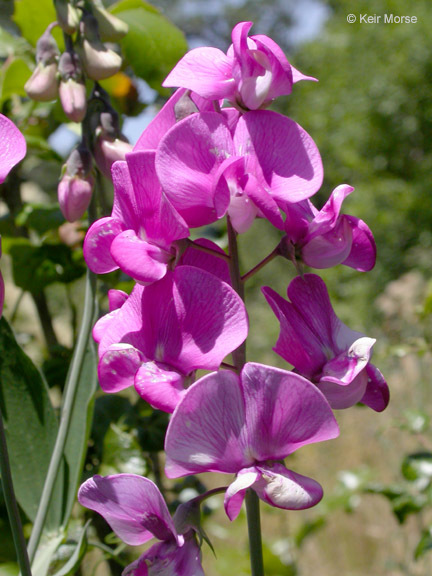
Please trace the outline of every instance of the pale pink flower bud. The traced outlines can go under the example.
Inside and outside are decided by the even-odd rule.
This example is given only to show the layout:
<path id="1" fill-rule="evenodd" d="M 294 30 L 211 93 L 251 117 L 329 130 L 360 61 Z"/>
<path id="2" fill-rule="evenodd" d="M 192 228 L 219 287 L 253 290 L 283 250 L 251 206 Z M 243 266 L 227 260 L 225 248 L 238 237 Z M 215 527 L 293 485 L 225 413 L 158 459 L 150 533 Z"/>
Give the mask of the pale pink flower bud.
<path id="1" fill-rule="evenodd" d="M 120 69 L 122 64 L 122 60 L 120 55 L 105 46 L 100 39 L 97 22 L 93 16 L 88 14 L 83 19 L 81 23 L 82 40 L 79 48 L 82 58 L 84 69 L 88 77 L 96 81 L 99 81 L 110 77 L 117 73 Z"/>
<path id="2" fill-rule="evenodd" d="M 96 141 L 94 151 L 94 156 L 98 167 L 107 178 L 111 179 L 111 168 L 114 163 L 119 160 L 125 160 L 126 154 L 132 152 L 133 146 L 126 141 L 120 138 L 111 139 L 109 136 L 100 136 Z"/>
<path id="3" fill-rule="evenodd" d="M 81 218 L 87 209 L 91 200 L 94 183 L 94 179 L 91 173 L 91 159 L 90 152 L 82 145 L 71 152 L 64 169 L 64 174 L 58 186 L 58 197 L 60 208 L 64 216 L 69 222 L 73 222 Z"/>
<path id="4" fill-rule="evenodd" d="M 68 118 L 74 122 L 81 122 L 85 116 L 87 108 L 86 88 L 83 78 L 81 66 L 78 55 L 74 52 L 69 51 L 62 54 L 59 64 L 59 71 L 61 79 L 59 90 L 60 98 L 63 109 Z"/>
<path id="5" fill-rule="evenodd" d="M 29 97 L 37 101 L 49 101 L 57 98 L 58 92 L 57 69 L 57 62 L 59 54 L 57 43 L 51 34 L 51 30 L 54 25 L 50 24 L 44 33 L 39 39 L 36 46 L 36 59 L 37 65 L 32 75 L 25 85 L 24 88 Z"/>
<path id="6" fill-rule="evenodd" d="M 28 96 L 33 100 L 42 102 L 54 100 L 58 97 L 57 63 L 45 65 L 42 63 L 38 63 L 31 76 L 24 86 L 24 88 Z"/>
<path id="7" fill-rule="evenodd" d="M 93 6 L 92 8 L 93 14 L 98 23 L 99 33 L 102 40 L 109 42 L 119 42 L 127 33 L 129 28 L 126 22 L 121 20 L 106 10 L 100 0 L 93 0 Z"/>
<path id="8" fill-rule="evenodd" d="M 79 25 L 80 19 L 80 12 L 67 0 L 54 0 L 57 18 L 58 23 L 62 29 L 65 33 L 71 35 L 76 32 Z"/>

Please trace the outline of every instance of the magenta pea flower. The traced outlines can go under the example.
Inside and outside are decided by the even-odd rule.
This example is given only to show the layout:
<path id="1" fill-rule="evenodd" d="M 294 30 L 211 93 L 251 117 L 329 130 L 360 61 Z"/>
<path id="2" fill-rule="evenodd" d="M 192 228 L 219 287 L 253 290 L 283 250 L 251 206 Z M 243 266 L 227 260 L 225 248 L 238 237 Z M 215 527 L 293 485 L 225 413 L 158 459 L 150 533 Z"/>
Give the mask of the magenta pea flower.
<path id="1" fill-rule="evenodd" d="M 183 265 L 169 272 L 158 282 L 145 287 L 137 285 L 123 304 L 124 296 L 116 292 L 112 312 L 99 320 L 94 329 L 93 335 L 99 346 L 99 380 L 103 391 L 113 393 L 133 385 L 140 396 L 156 408 L 169 412 L 173 411 L 184 392 L 184 387 L 194 379 L 195 371 L 199 369 L 216 370 L 225 357 L 238 347 L 246 338 L 248 327 L 247 315 L 243 302 L 231 287 L 213 274 L 189 265 Z"/>
<path id="2" fill-rule="evenodd" d="M 312 77 L 307 77 L 291 66 L 279 46 L 267 36 L 259 35 L 248 37 L 253 22 L 239 22 L 232 31 L 232 44 L 225 55 L 221 50 L 210 47 L 201 47 L 190 51 L 183 57 L 166 78 L 163 85 L 169 87 L 182 87 L 192 90 L 201 96 L 213 100 L 226 99 L 241 110 L 254 110 L 267 106 L 278 96 L 291 94 L 293 83 L 302 80 L 316 80 Z"/>
<path id="3" fill-rule="evenodd" d="M 359 402 L 367 405 L 377 412 L 385 409 L 389 401 L 389 392 L 387 384 L 381 373 L 370 361 L 375 340 L 348 328 L 334 313 L 325 284 L 319 276 L 312 274 L 295 277 L 288 287 L 288 302 L 268 286 L 262 290 L 280 323 L 280 336 L 273 350 L 293 366 L 297 372 L 314 382 L 324 394 L 332 407 L 336 409 L 347 408 Z"/>
<path id="4" fill-rule="evenodd" d="M 228 488 L 225 498 L 225 511 L 232 521 L 239 513 L 247 489 L 252 488 L 262 500 L 275 507 L 286 509 L 305 509 L 317 504 L 323 496 L 322 487 L 314 480 L 287 469 L 281 461 L 304 445 L 331 439 L 338 436 L 339 430 L 331 409 L 323 394 L 310 382 L 296 374 L 275 368 L 249 362 L 244 367 L 240 375 L 224 370 L 205 376 L 190 387 L 177 407 L 168 426 L 165 445 L 166 457 L 166 474 L 170 478 L 205 472 L 233 473 L 238 476 Z"/>
<path id="5" fill-rule="evenodd" d="M 0 184 L 4 182 L 7 176 L 13 167 L 24 158 L 26 151 L 26 142 L 24 137 L 14 123 L 5 116 L 0 113 Z M 0 317 L 3 309 L 5 289 L 4 280 L 0 271 Z M 1 256 L 1 237 L 0 239 L 0 258 Z"/>
<path id="6" fill-rule="evenodd" d="M 174 207 L 190 227 L 196 227 L 216 221 L 227 213 L 236 231 L 241 233 L 248 229 L 256 217 L 265 217 L 276 227 L 283 229 L 283 221 L 278 207 L 288 202 L 298 202 L 312 196 L 321 186 L 323 174 L 320 154 L 311 137 L 295 122 L 273 111 L 253 111 L 240 116 L 232 109 L 226 109 L 222 113 L 206 112 L 189 116 L 170 129 L 160 142 L 156 155 L 156 168 L 163 190 Z"/>
<path id="7" fill-rule="evenodd" d="M 123 576 L 204 576 L 201 564 L 201 555 L 194 532 L 190 530 L 184 534 L 178 534 L 165 502 L 159 490 L 151 480 L 132 474 L 119 474 L 103 477 L 97 475 L 85 482 L 79 489 L 78 498 L 81 505 L 97 512 L 104 518 L 118 537 L 127 544 L 133 546 L 142 545 L 154 537 L 160 541 L 141 555 L 139 559 L 127 567 L 123 572 Z"/>
<path id="8" fill-rule="evenodd" d="M 339 185 L 332 193 L 329 199 L 319 212 L 308 199 L 296 204 L 287 204 L 282 208 L 286 213 L 285 228 L 287 235 L 285 239 L 287 245 L 285 250 L 288 255 L 292 250 L 309 266 L 319 269 L 328 268 L 339 264 L 343 264 L 361 271 L 369 271 L 374 267 L 376 259 L 376 247 L 372 233 L 366 224 L 361 220 L 353 216 L 340 214 L 343 200 L 355 189 L 348 185 Z"/>
<path id="9" fill-rule="evenodd" d="M 169 266 L 179 256 L 179 248 L 175 241 L 185 238 L 190 234 L 188 228 L 162 192 L 154 167 L 155 152 L 148 150 L 133 153 L 128 156 L 127 161 L 116 162 L 112 169 L 115 196 L 112 214 L 95 222 L 90 228 L 84 241 L 84 256 L 90 269 L 99 274 L 110 272 L 119 268 L 140 283 L 147 284 L 157 281 L 165 275 Z"/>

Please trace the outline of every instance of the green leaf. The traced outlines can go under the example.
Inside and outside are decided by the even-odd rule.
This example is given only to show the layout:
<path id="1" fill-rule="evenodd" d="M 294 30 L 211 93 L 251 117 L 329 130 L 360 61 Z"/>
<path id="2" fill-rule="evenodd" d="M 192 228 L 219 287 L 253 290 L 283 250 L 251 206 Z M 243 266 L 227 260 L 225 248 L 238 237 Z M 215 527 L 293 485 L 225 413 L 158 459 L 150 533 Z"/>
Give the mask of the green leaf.
<path id="1" fill-rule="evenodd" d="M 37 232 L 40 236 L 50 230 L 56 229 L 63 224 L 65 220 L 57 204 L 49 206 L 40 204 L 27 204 L 19 214 L 16 219 L 16 224 L 19 226 L 25 226 L 31 228 Z"/>
<path id="2" fill-rule="evenodd" d="M 11 255 L 14 280 L 16 285 L 34 294 L 38 294 L 47 286 L 56 282 L 65 283 L 70 283 L 82 276 L 86 270 L 82 261 L 76 262 L 76 254 L 67 246 L 63 244 L 47 244 L 40 246 L 34 246 L 28 239 L 20 239 L 6 244 L 5 249 Z"/>
<path id="3" fill-rule="evenodd" d="M 36 576 L 47 576 L 51 562 L 65 535 L 57 533 L 58 534 L 50 534 L 49 536 L 45 535 L 42 539 L 38 547 L 36 556 L 32 566 L 32 573 Z"/>
<path id="4" fill-rule="evenodd" d="M 15 0 L 15 9 L 13 19 L 21 31 L 22 35 L 31 45 L 36 46 L 37 41 L 44 32 L 49 24 L 57 20 L 54 4 L 52 0 Z M 63 41 L 60 29 L 58 27 L 52 32 L 57 41 L 61 50 L 63 46 Z"/>
<path id="5" fill-rule="evenodd" d="M 414 555 L 415 560 L 417 560 L 423 556 L 424 554 L 432 549 L 432 529 L 430 528 L 423 531 L 420 539 L 416 547 Z"/>
<path id="6" fill-rule="evenodd" d="M 105 436 L 103 454 L 103 461 L 101 467 L 101 475 L 120 473 L 131 473 L 141 475 L 145 475 L 147 471 L 146 463 L 142 455 L 141 449 L 133 432 L 129 432 L 112 423 Z"/>
<path id="7" fill-rule="evenodd" d="M 82 529 L 81 534 L 74 550 L 68 561 L 64 565 L 61 569 L 54 573 L 54 576 L 69 576 L 75 574 L 78 569 L 82 559 L 87 550 L 88 543 L 87 538 L 87 530 L 91 521 L 90 519 Z"/>
<path id="8" fill-rule="evenodd" d="M 6 320 L 3 317 L 0 321 L 0 406 L 4 418 L 6 435 L 11 464 L 12 476 L 17 499 L 21 507 L 30 520 L 34 521 L 57 432 L 57 420 L 49 398 L 47 387 L 38 370 L 18 345 Z M 48 521 L 50 526 L 56 527 L 60 526 L 61 506 L 58 489 L 52 499 Z"/>
<path id="9" fill-rule="evenodd" d="M 18 576 L 19 574 L 19 565 L 16 563 L 12 562 L 8 562 L 6 563 L 0 564 L 0 576 Z"/>
<path id="10" fill-rule="evenodd" d="M 122 41 L 122 47 L 125 55 L 136 75 L 147 81 L 150 86 L 161 93 L 167 93 L 161 86 L 162 82 L 172 68 L 183 55 L 187 49 L 187 43 L 182 32 L 151 6 L 146 3 L 135 0 L 125 0 L 116 4 L 116 6 L 110 11 L 129 25 L 129 32 Z"/>
<path id="11" fill-rule="evenodd" d="M 419 452 L 408 455 L 403 461 L 401 469 L 403 476 L 410 481 L 415 481 L 419 479 L 422 479 L 430 481 L 432 478 L 432 453 L 428 452 Z"/>
<path id="12" fill-rule="evenodd" d="M 6 67 L 2 69 L 1 74 L 2 77 L 1 104 L 10 98 L 15 95 L 26 97 L 27 95 L 24 89 L 24 85 L 31 75 L 31 70 L 27 63 L 22 58 L 16 58 Z"/>
<path id="13" fill-rule="evenodd" d="M 6 59 L 11 56 L 23 54 L 27 52 L 30 48 L 28 44 L 25 39 L 19 36 L 13 35 L 6 31 L 4 28 L 0 27 L 0 58 Z"/>

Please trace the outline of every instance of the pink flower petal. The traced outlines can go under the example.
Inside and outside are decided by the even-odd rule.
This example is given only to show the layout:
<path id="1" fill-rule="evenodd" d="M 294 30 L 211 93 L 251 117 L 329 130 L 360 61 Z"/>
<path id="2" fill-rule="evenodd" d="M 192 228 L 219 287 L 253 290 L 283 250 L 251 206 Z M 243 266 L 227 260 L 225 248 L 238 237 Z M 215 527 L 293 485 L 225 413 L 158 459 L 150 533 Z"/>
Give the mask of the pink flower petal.
<path id="1" fill-rule="evenodd" d="M 343 262 L 344 265 L 349 266 L 359 271 L 369 271 L 375 266 L 376 258 L 376 245 L 372 233 L 367 225 L 363 221 L 351 216 L 345 216 L 351 225 L 353 238 L 351 251 L 348 257 Z"/>
<path id="2" fill-rule="evenodd" d="M 343 263 L 351 253 L 353 240 L 351 224 L 343 215 L 336 226 L 330 231 L 322 235 L 316 235 L 301 248 L 301 256 L 304 263 L 311 267 L 318 269 L 328 268 Z"/>
<path id="3" fill-rule="evenodd" d="M 253 463 L 250 457 L 243 453 L 241 436 L 245 417 L 245 408 L 238 376 L 230 371 L 221 371 L 203 377 L 190 387 L 174 412 L 167 431 L 165 446 L 166 456 L 166 475 L 171 478 L 208 471 L 234 473 Z"/>
<path id="4" fill-rule="evenodd" d="M 376 411 L 379 412 L 383 411 L 388 405 L 390 397 L 388 386 L 381 372 L 372 364 L 368 364 L 366 371 L 368 377 L 368 381 L 365 393 L 361 400 L 361 402 Z"/>
<path id="5" fill-rule="evenodd" d="M 154 408 L 170 413 L 172 413 L 177 405 L 180 401 L 185 392 L 183 385 L 185 380 L 184 376 L 175 371 L 167 369 L 153 362 L 146 362 L 140 366 L 135 375 L 135 388 L 139 395 Z"/>
<path id="6" fill-rule="evenodd" d="M 221 216 L 228 207 L 229 199 L 228 190 L 222 191 L 223 201 L 214 196 L 214 176 L 220 165 L 233 151 L 232 138 L 223 116 L 219 114 L 207 112 L 200 114 L 191 115 L 180 122 L 169 131 L 161 141 L 156 158 L 156 169 L 165 193 L 174 207 L 190 227 L 196 227 L 213 222 Z"/>
<path id="7" fill-rule="evenodd" d="M 102 389 L 107 393 L 115 393 L 133 385 L 136 373 L 144 360 L 143 356 L 139 351 L 129 344 L 119 343 L 111 346 L 101 357 L 98 366 L 98 378 Z"/>
<path id="8" fill-rule="evenodd" d="M 147 478 L 131 474 L 119 474 L 105 477 L 96 475 L 85 482 L 80 488 L 78 495 L 79 502 L 84 506 L 101 514 L 105 519 L 119 538 L 129 545 L 140 545 L 155 537 L 161 540 L 175 542 L 178 538 L 169 512 L 164 500 L 155 484 Z"/>
<path id="9" fill-rule="evenodd" d="M 261 476 L 260 472 L 254 467 L 241 469 L 235 480 L 229 486 L 225 494 L 224 503 L 225 512 L 231 521 L 235 520 L 239 514 L 244 500 L 247 489 L 251 487 Z"/>
<path id="10" fill-rule="evenodd" d="M 119 268 L 117 264 L 112 258 L 110 249 L 113 241 L 124 229 L 123 223 L 119 220 L 110 217 L 106 217 L 100 219 L 93 223 L 87 233 L 84 241 L 83 252 L 86 263 L 93 272 L 97 274 L 102 274 L 111 272 Z"/>
<path id="11" fill-rule="evenodd" d="M 261 472 L 261 477 L 252 487 L 261 500 L 275 507 L 290 510 L 301 510 L 309 508 L 319 503 L 323 496 L 323 490 L 319 483 L 312 479 L 287 469 L 284 465 L 276 463 L 271 466 L 260 466 L 256 469 Z"/>
<path id="12" fill-rule="evenodd" d="M 366 390 L 368 380 L 366 371 L 364 370 L 347 384 L 340 381 L 336 381 L 332 379 L 323 378 L 317 383 L 317 387 L 323 392 L 330 405 L 334 409 L 346 409 L 360 402 L 364 395 Z"/>
<path id="13" fill-rule="evenodd" d="M 235 88 L 234 81 L 231 74 L 232 66 L 232 60 L 228 57 L 219 49 L 208 47 L 201 47 L 189 51 L 178 63 L 163 82 L 163 86 L 168 87 L 182 87 L 192 90 L 201 96 L 213 100 L 217 100 L 231 97 Z"/>
<path id="14" fill-rule="evenodd" d="M 24 137 L 22 134 L 12 121 L 4 115 L 0 114 L 0 184 L 4 182 L 11 169 L 23 159 L 26 153 L 26 142 Z"/>
<path id="15" fill-rule="evenodd" d="M 205 238 L 200 238 L 193 241 L 193 244 L 189 246 L 182 256 L 180 261 L 182 265 L 195 266 L 213 274 L 223 281 L 229 284 L 231 283 L 228 263 L 223 259 L 211 254 L 202 251 L 193 247 L 196 245 L 212 249 L 213 251 L 225 254 L 224 250 L 213 242 Z"/>
<path id="16" fill-rule="evenodd" d="M 339 430 L 331 409 L 324 397 L 315 385 L 297 374 L 255 363 L 247 363 L 244 368 L 241 375 L 246 406 L 246 429 L 249 452 L 254 461 L 281 460 L 302 446 L 312 443 L 324 441 L 338 436 Z"/>
<path id="17" fill-rule="evenodd" d="M 262 171 L 263 185 L 277 202 L 298 202 L 311 196 L 320 188 L 323 177 L 323 171 L 321 159 L 318 149 L 312 139 L 300 126 L 290 119 L 275 112 L 262 110 L 245 113 L 239 120 L 234 137 L 235 148 L 243 154 L 256 158 Z"/>
<path id="18" fill-rule="evenodd" d="M 133 230 L 127 230 L 116 236 L 111 245 L 111 254 L 115 262 L 119 268 L 138 282 L 145 285 L 155 282 L 165 276 L 168 264 L 174 257 L 164 250 L 146 241 L 139 238 Z"/>

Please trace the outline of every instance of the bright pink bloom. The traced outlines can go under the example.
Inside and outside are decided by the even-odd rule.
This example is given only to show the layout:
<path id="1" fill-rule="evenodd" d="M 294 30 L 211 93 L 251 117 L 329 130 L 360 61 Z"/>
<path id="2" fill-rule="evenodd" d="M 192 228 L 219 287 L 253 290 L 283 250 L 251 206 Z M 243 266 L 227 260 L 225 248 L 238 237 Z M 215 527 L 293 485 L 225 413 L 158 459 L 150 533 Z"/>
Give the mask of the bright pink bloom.
<path id="1" fill-rule="evenodd" d="M 89 268 L 98 274 L 110 272 L 119 268 L 142 284 L 149 284 L 160 279 L 166 274 L 168 267 L 178 256 L 177 240 L 185 238 L 190 234 L 188 228 L 162 192 L 154 167 L 155 151 L 140 151 L 128 155 L 127 161 L 116 162 L 112 169 L 114 188 L 114 203 L 111 217 L 102 218 L 94 223 L 88 231 L 84 244 L 84 255 Z"/>
<path id="2" fill-rule="evenodd" d="M 191 115 L 169 130 L 160 143 L 156 155 L 156 169 L 163 189 L 170 201 L 189 226 L 196 227 L 215 221 L 228 213 L 236 231 L 243 232 L 248 229 L 256 216 L 265 217 L 278 228 L 284 228 L 278 205 L 290 202 L 298 202 L 312 196 L 321 186 L 323 174 L 320 154 L 311 137 L 295 122 L 273 111 L 253 111 L 240 116 L 232 109 L 226 109 L 222 114 L 209 112 Z"/>
<path id="3" fill-rule="evenodd" d="M 333 310 L 325 284 L 318 275 L 311 274 L 295 277 L 288 287 L 289 303 L 269 287 L 263 288 L 263 292 L 280 323 L 280 335 L 274 350 L 295 368 L 297 372 L 314 382 L 324 394 L 333 408 L 338 409 L 347 408 L 359 402 L 363 403 L 377 411 L 383 411 L 389 402 L 388 386 L 381 373 L 370 361 L 374 340 L 350 329 L 338 319 Z"/>
<path id="4" fill-rule="evenodd" d="M 23 159 L 26 153 L 26 142 L 24 137 L 14 123 L 5 116 L 0 113 L 0 184 L 3 183 L 11 169 L 19 162 Z"/>
<path id="5" fill-rule="evenodd" d="M 232 44 L 226 54 L 216 48 L 202 47 L 192 50 L 183 57 L 170 73 L 164 82 L 164 86 L 187 88 L 210 100 L 228 99 L 233 105 L 243 110 L 255 110 L 269 105 L 277 96 L 291 94 L 293 83 L 302 80 L 316 80 L 312 77 L 307 77 L 291 66 L 280 48 L 273 40 L 263 35 L 248 36 L 253 22 L 241 22 L 235 26 L 232 32 Z"/>
<path id="6" fill-rule="evenodd" d="M 338 437 L 339 430 L 331 409 L 323 395 L 313 384 L 296 374 L 260 364 L 247 363 L 239 376 L 231 371 L 223 370 L 203 377 L 189 388 L 174 412 L 168 428 L 165 445 L 167 477 L 174 478 L 190 474 L 209 472 L 234 473 L 238 476 L 226 491 L 225 508 L 231 521 L 238 515 L 247 489 L 252 488 L 260 498 L 273 506 L 285 509 L 305 509 L 318 503 L 322 497 L 322 488 L 317 482 L 285 468 L 281 461 L 302 446 Z"/>
<path id="7" fill-rule="evenodd" d="M 340 185 L 332 193 L 329 199 L 319 212 L 308 199 L 296 204 L 286 204 L 283 208 L 287 215 L 285 223 L 287 251 L 295 250 L 295 254 L 301 258 L 306 265 L 319 269 L 328 268 L 339 264 L 343 264 L 361 271 L 369 271 L 374 267 L 376 259 L 376 247 L 372 233 L 366 224 L 361 220 L 353 216 L 340 214 L 342 202 L 355 188 L 347 185 Z"/>
<path id="8" fill-rule="evenodd" d="M 146 478 L 131 474 L 120 474 L 104 477 L 96 475 L 88 480 L 79 488 L 78 499 L 82 505 L 102 515 L 117 536 L 127 544 L 134 546 L 144 544 L 154 537 L 161 541 L 142 554 L 139 559 L 127 567 L 123 573 L 126 576 L 155 576 L 163 574 L 165 576 L 204 576 L 201 564 L 201 554 L 193 531 L 189 530 L 185 535 L 178 534 L 163 497 L 154 483 Z"/>
<path id="9" fill-rule="evenodd" d="M 177 267 L 173 272 L 168 272 L 163 279 L 149 286 L 136 285 L 131 294 L 123 305 L 99 320 L 94 329 L 93 335 L 99 346 L 99 381 L 104 391 L 113 393 L 134 384 L 138 393 L 154 407 L 171 413 L 184 393 L 184 385 L 191 382 L 197 369 L 216 370 L 225 358 L 246 339 L 248 327 L 247 315 L 243 302 L 231 287 L 214 275 L 198 268 L 186 265 Z M 113 306 L 121 304 L 123 298 L 116 293 L 116 301 Z"/>
<path id="10" fill-rule="evenodd" d="M 4 182 L 8 174 L 13 167 L 24 158 L 26 151 L 26 142 L 24 137 L 14 123 L 5 116 L 0 113 L 0 184 Z M 3 309 L 5 291 L 3 278 L 0 271 L 0 317 Z M 1 237 L 0 239 L 0 258 L 1 256 Z"/>

